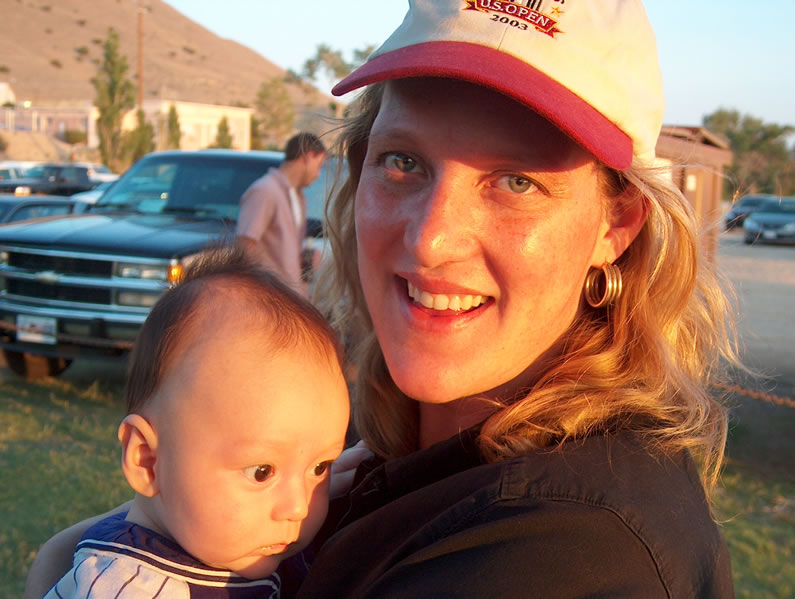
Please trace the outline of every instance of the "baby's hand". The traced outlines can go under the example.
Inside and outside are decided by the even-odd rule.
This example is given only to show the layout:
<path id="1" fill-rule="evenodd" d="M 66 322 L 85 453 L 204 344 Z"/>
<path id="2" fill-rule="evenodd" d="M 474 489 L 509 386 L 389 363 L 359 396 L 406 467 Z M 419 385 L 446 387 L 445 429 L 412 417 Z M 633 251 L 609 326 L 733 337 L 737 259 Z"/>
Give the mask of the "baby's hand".
<path id="1" fill-rule="evenodd" d="M 356 469 L 362 461 L 372 456 L 373 452 L 368 449 L 363 441 L 359 441 L 356 445 L 344 450 L 340 456 L 332 463 L 331 470 L 331 478 L 329 492 L 330 498 L 340 497 L 348 493 L 352 485 Z"/>

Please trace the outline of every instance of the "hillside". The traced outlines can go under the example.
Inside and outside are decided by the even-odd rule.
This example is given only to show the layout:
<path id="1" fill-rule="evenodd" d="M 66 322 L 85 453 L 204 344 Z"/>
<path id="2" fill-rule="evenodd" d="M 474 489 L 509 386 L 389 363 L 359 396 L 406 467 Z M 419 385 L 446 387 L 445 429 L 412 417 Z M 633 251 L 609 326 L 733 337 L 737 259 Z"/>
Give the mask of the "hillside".
<path id="1" fill-rule="evenodd" d="M 34 103 L 54 103 L 93 100 L 94 91 L 90 81 L 102 57 L 102 46 L 110 26 L 119 31 L 122 53 L 127 57 L 130 77 L 134 82 L 137 75 L 137 3 L 133 0 L 0 0 L 0 12 L 3 32 L 0 38 L 0 79 L 10 82 L 18 101 L 29 100 Z M 284 74 L 284 70 L 250 49 L 235 42 L 221 38 L 183 15 L 161 0 L 146 0 L 143 41 L 144 96 L 208 103 L 252 105 L 257 90 L 263 81 Z M 295 103 L 325 106 L 330 99 L 318 91 L 310 91 L 310 98 L 296 86 L 290 86 L 290 93 Z"/>

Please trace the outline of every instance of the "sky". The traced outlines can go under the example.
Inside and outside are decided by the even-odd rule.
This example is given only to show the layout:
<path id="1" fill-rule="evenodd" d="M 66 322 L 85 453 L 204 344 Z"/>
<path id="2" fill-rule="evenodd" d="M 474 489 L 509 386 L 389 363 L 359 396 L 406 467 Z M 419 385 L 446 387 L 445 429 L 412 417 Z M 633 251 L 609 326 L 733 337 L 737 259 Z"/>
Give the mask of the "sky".
<path id="1" fill-rule="evenodd" d="M 795 0 L 645 0 L 644 5 L 656 33 L 666 97 L 665 125 L 700 125 L 704 116 L 720 108 L 732 109 L 778 125 L 795 125 Z M 317 45 L 323 43 L 342 52 L 345 59 L 352 59 L 354 50 L 381 43 L 402 20 L 408 5 L 407 0 L 208 0 L 165 0 L 168 4 L 221 37 L 234 40 L 247 46 L 281 67 L 300 72 L 305 60 L 313 56 Z"/>

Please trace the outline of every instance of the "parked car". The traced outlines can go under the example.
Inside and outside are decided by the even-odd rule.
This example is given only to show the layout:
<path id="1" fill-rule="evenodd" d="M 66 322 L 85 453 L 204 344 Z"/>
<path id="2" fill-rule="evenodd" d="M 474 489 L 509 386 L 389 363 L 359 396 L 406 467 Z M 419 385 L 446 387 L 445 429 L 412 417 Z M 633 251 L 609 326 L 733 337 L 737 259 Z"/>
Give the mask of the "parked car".
<path id="1" fill-rule="evenodd" d="M 773 197 L 767 199 L 748 216 L 744 223 L 744 240 L 747 245 L 757 242 L 776 243 L 795 243 L 795 197 Z"/>
<path id="2" fill-rule="evenodd" d="M 23 175 L 21 170 L 13 167 L 0 166 L 0 181 L 4 180 L 20 178 Z"/>
<path id="3" fill-rule="evenodd" d="M 118 179 L 119 175 L 114 173 L 106 166 L 101 164 L 84 162 L 76 162 L 72 164 L 76 166 L 86 167 L 89 178 L 94 181 L 99 182 L 112 182 Z"/>
<path id="4" fill-rule="evenodd" d="M 725 220 L 726 230 L 730 230 L 736 227 L 741 227 L 749 214 L 758 207 L 767 199 L 774 197 L 766 194 L 758 194 L 754 195 L 747 195 L 734 202 L 726 215 Z"/>
<path id="5" fill-rule="evenodd" d="M 9 168 L 14 169 L 17 173 L 17 177 L 24 177 L 27 170 L 37 165 L 44 164 L 40 161 L 27 161 L 5 160 L 0 162 L 0 168 Z"/>
<path id="6" fill-rule="evenodd" d="M 75 200 L 91 204 L 95 204 L 115 181 L 114 179 L 110 181 L 105 181 L 100 183 L 94 188 L 90 190 L 73 194 L 70 197 Z"/>
<path id="7" fill-rule="evenodd" d="M 3 224 L 32 219 L 67 215 L 84 211 L 88 204 L 73 199 L 56 196 L 22 196 L 0 195 L 0 224 Z"/>
<path id="8" fill-rule="evenodd" d="M 71 164 L 45 164 L 29 168 L 22 178 L 0 180 L 0 193 L 12 193 L 18 195 L 40 194 L 57 195 L 68 195 L 92 189 L 98 185 L 101 181 L 91 178 L 90 174 L 93 170 L 89 167 Z"/>
<path id="9" fill-rule="evenodd" d="M 283 160 L 283 154 L 274 152 L 242 152 L 231 150 L 205 150 L 193 152 L 172 151 L 149 154 L 124 173 L 86 213 L 0 226 L 0 345 L 9 367 L 17 374 L 29 378 L 60 374 L 75 357 L 122 358 L 129 352 L 140 327 L 159 296 L 179 277 L 183 266 L 209 244 L 233 240 L 240 198 L 250 183 Z"/>

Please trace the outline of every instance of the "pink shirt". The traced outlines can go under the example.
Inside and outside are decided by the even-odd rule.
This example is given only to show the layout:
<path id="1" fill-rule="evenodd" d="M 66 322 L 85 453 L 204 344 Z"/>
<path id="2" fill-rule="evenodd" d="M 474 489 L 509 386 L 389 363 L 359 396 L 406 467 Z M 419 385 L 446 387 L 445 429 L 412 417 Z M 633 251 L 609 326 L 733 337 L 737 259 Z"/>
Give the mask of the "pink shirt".
<path id="1" fill-rule="evenodd" d="M 295 190 L 299 200 L 300 218 L 297 224 L 290 196 L 290 186 L 288 180 L 278 168 L 271 168 L 265 175 L 254 181 L 244 193 L 240 202 L 240 213 L 236 228 L 236 235 L 248 238 L 257 242 L 263 264 L 278 274 L 286 282 L 305 295 L 307 292 L 305 283 L 301 280 L 301 254 L 303 240 L 306 234 L 306 200 L 301 190 Z"/>

